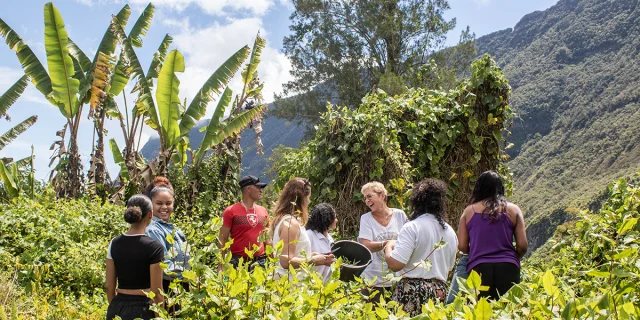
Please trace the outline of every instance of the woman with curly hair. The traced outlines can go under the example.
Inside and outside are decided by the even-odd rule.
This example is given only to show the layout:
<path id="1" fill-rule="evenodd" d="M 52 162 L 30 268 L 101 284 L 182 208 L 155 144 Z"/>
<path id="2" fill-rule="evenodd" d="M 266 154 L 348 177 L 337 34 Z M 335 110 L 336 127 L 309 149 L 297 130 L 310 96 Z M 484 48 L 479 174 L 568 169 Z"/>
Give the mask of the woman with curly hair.
<path id="1" fill-rule="evenodd" d="M 528 246 L 523 215 L 519 207 L 512 203 L 507 202 L 502 181 L 499 175 L 493 171 L 485 171 L 478 177 L 468 205 L 461 216 L 458 228 L 459 248 L 463 253 L 468 253 L 467 273 L 474 270 L 481 275 L 482 285 L 490 287 L 488 291 L 481 291 L 480 296 L 496 300 L 510 289 L 515 283 L 520 283 L 520 260 L 527 251 Z M 512 244 L 515 236 L 515 246 Z"/>
<path id="2" fill-rule="evenodd" d="M 399 232 L 397 240 L 390 241 L 385 249 L 385 258 L 390 270 L 399 272 L 401 277 L 391 298 L 403 306 L 403 310 L 413 316 L 420 314 L 422 309 L 422 305 L 430 300 L 444 301 L 446 296 L 448 274 L 455 262 L 457 238 L 450 225 L 445 222 L 446 216 L 445 206 L 447 186 L 440 180 L 427 178 L 414 185 L 410 199 L 411 212 L 410 221 L 405 224 Z M 440 246 L 440 241 L 444 241 L 444 247 Z"/>
<path id="3" fill-rule="evenodd" d="M 334 241 L 328 231 L 335 229 L 338 221 L 335 210 L 331 204 L 326 203 L 322 203 L 314 206 L 309 215 L 309 219 L 306 225 L 306 232 L 309 237 L 311 244 L 311 249 L 313 252 L 324 253 L 329 253 L 331 250 L 331 246 Z M 313 267 L 323 276 L 325 282 L 329 280 L 331 276 L 331 268 L 325 264 Z"/>
<path id="4" fill-rule="evenodd" d="M 289 267 L 298 268 L 305 262 L 317 266 L 324 265 L 329 266 L 334 260 L 333 254 L 324 254 L 312 252 L 311 245 L 309 238 L 304 227 L 308 220 L 308 207 L 310 202 L 311 190 L 311 185 L 307 179 L 301 178 L 293 178 L 286 183 L 280 195 L 276 204 L 273 216 L 274 222 L 270 230 L 274 245 L 277 245 L 279 241 L 283 241 L 284 246 L 279 257 L 279 263 L 276 269 L 278 276 L 284 276 L 289 274 Z M 303 277 L 304 273 L 298 273 L 299 278 Z"/>

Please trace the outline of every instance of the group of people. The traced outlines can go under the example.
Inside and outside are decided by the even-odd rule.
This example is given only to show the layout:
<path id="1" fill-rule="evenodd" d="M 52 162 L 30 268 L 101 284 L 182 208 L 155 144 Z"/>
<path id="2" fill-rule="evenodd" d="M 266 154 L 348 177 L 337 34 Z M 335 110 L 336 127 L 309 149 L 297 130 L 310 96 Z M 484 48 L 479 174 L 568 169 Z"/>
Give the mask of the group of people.
<path id="1" fill-rule="evenodd" d="M 516 204 L 507 202 L 502 181 L 497 173 L 488 170 L 479 176 L 468 205 L 461 216 L 457 234 L 446 221 L 447 187 L 441 180 L 427 178 L 415 184 L 410 197 L 410 214 L 387 205 L 387 192 L 383 184 L 376 182 L 367 183 L 360 189 L 369 211 L 361 216 L 358 241 L 372 253 L 371 261 L 360 277 L 372 284 L 363 290 L 364 298 L 376 303 L 389 295 L 411 315 L 419 315 L 422 305 L 430 300 L 451 302 L 457 293 L 456 276 L 465 278 L 473 269 L 481 275 L 482 284 L 490 289 L 479 294 L 496 300 L 520 280 L 520 260 L 527 251 L 527 243 L 523 215 Z M 253 175 L 240 179 L 241 201 L 226 208 L 222 216 L 223 224 L 218 236 L 218 245 L 224 255 L 230 254 L 229 264 L 220 263 L 218 269 L 248 264 L 249 269 L 264 267 L 267 261 L 265 247 L 283 243 L 276 268 L 276 278 L 293 277 L 289 268 L 297 269 L 306 264 L 312 265 L 326 282 L 331 278 L 331 265 L 337 260 L 331 252 L 333 240 L 329 232 L 337 227 L 338 217 L 333 207 L 326 203 L 317 204 L 309 211 L 312 184 L 305 178 L 294 178 L 287 182 L 279 196 L 271 217 L 263 206 L 258 205 L 266 185 Z M 124 319 L 139 317 L 145 319 L 153 317 L 150 306 L 163 301 L 160 289 L 167 293 L 173 279 L 181 279 L 181 272 L 187 268 L 189 258 L 184 233 L 170 222 L 173 205 L 173 191 L 167 178 L 157 178 L 146 194 L 133 196 L 127 203 L 124 220 L 131 224 L 128 231 L 112 240 L 107 254 L 107 292 L 109 303 L 107 320 L 118 315 Z M 449 272 L 453 269 L 458 249 L 461 253 L 450 289 L 447 284 Z M 385 276 L 391 272 L 401 280 L 395 283 Z M 145 291 L 155 292 L 153 301 L 146 297 Z M 163 273 L 161 261 L 168 266 Z M 304 277 L 306 273 L 298 272 L 297 277 Z M 174 281 L 180 283 L 188 289 L 186 282 Z"/>

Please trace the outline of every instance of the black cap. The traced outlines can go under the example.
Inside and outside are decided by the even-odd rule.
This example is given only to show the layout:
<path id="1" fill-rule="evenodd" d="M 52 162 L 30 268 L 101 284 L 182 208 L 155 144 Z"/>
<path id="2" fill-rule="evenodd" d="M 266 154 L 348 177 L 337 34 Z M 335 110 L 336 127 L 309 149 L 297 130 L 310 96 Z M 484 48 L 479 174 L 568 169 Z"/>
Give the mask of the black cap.
<path id="1" fill-rule="evenodd" d="M 267 183 L 261 183 L 259 179 L 255 176 L 249 175 L 250 176 L 245 176 L 241 178 L 239 182 L 240 188 L 243 188 L 247 186 L 254 185 L 260 188 L 263 188 L 267 186 Z"/>

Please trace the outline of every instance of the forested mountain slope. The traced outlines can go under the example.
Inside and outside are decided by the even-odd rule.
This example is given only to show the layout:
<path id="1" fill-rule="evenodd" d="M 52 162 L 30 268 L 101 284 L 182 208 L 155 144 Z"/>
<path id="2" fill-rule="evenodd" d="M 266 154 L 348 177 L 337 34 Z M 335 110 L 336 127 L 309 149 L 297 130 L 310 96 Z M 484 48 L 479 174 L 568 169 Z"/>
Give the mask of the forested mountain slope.
<path id="1" fill-rule="evenodd" d="M 527 215 L 529 237 L 534 248 L 543 244 L 553 232 L 556 225 L 569 217 L 574 207 L 584 205 L 597 194 L 603 191 L 608 182 L 622 176 L 637 172 L 640 167 L 640 11 L 638 0 L 560 0 L 556 5 L 542 12 L 535 12 L 525 16 L 514 28 L 501 31 L 479 38 L 477 44 L 479 53 L 490 53 L 502 67 L 513 88 L 512 105 L 521 118 L 513 124 L 510 140 L 516 146 L 509 152 L 513 159 L 508 163 L 514 175 L 514 201 L 518 203 Z"/>

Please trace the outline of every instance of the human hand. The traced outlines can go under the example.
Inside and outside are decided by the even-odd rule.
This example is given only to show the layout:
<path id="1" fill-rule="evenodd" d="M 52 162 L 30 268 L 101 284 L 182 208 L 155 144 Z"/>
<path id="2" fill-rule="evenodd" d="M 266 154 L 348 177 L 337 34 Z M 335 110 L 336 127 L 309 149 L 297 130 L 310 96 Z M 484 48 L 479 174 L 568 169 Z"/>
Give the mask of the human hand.
<path id="1" fill-rule="evenodd" d="M 395 248 L 396 244 L 396 240 L 387 240 L 385 246 L 385 251 L 391 251 Z"/>
<path id="2" fill-rule="evenodd" d="M 335 256 L 332 254 L 327 255 L 323 254 L 319 254 L 312 257 L 313 264 L 317 266 L 322 265 L 330 266 L 335 260 Z"/>

